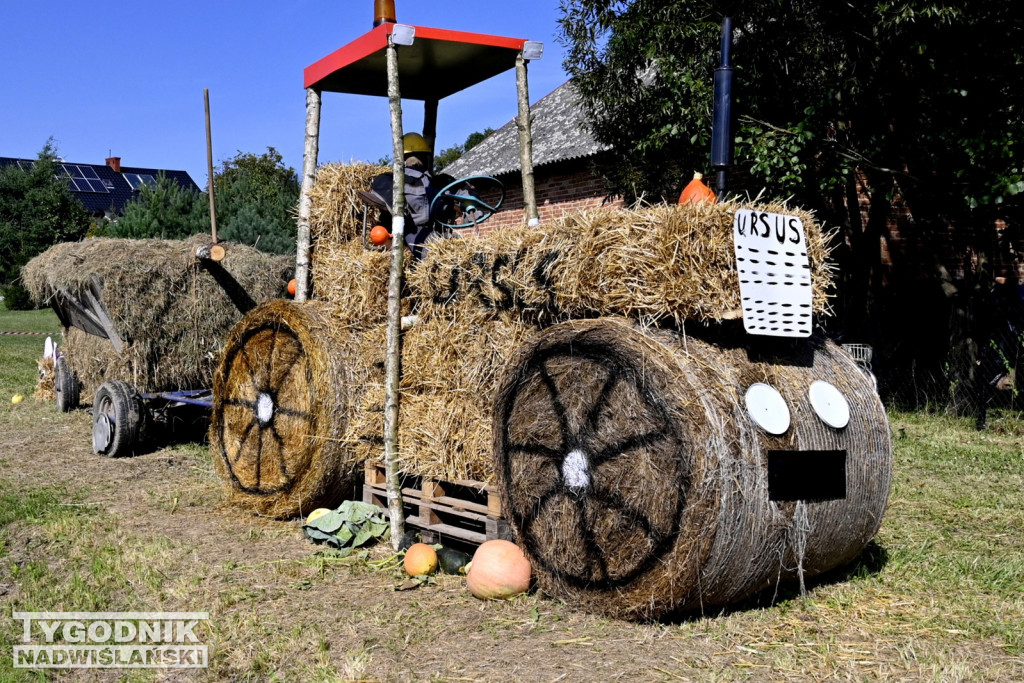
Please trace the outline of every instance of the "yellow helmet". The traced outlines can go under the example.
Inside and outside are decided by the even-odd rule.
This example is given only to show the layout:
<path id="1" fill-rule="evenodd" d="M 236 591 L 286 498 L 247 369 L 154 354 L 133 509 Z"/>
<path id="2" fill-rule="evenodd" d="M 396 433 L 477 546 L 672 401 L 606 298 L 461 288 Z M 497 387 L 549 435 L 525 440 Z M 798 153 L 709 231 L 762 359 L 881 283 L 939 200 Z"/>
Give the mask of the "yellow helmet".
<path id="1" fill-rule="evenodd" d="M 406 133 L 403 137 L 404 154 L 417 153 L 431 153 L 432 151 L 424 138 L 419 133 Z"/>

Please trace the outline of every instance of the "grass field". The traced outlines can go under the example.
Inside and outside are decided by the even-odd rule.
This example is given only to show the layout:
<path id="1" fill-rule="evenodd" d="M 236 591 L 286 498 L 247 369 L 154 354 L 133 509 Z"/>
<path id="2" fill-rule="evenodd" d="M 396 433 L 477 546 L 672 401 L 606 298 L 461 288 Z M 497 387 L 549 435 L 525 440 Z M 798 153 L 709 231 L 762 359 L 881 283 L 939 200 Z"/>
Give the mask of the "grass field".
<path id="1" fill-rule="evenodd" d="M 90 418 L 83 410 L 63 415 L 31 398 L 44 336 L 0 336 L 0 579 L 0 680 L 38 680 L 41 675 L 12 667 L 11 652 L 21 633 L 11 611 L 209 610 L 212 618 L 202 633 L 210 648 L 210 666 L 195 677 L 211 680 L 835 680 L 1024 681 L 1024 422 L 1014 414 L 994 414 L 984 432 L 975 432 L 972 421 L 931 414 L 891 414 L 895 461 L 894 484 L 886 517 L 877 538 L 854 564 L 813 582 L 806 601 L 790 591 L 760 597 L 731 610 L 655 624 L 632 624 L 585 614 L 534 593 L 506 604 L 482 603 L 469 596 L 459 577 L 440 577 L 436 584 L 407 592 L 394 592 L 403 575 L 388 550 L 379 547 L 368 558 L 340 559 L 320 554 L 302 539 L 298 524 L 248 517 L 225 505 L 206 448 L 195 444 L 163 449 L 137 458 L 111 460 L 92 455 L 88 446 Z M 0 313 L 0 330 L 55 331 L 57 321 L 49 312 Z M 143 670 L 117 673 L 117 679 L 154 680 L 163 674 Z M 10 404 L 14 393 L 25 394 L 26 402 Z"/>
<path id="2" fill-rule="evenodd" d="M 29 398 L 34 391 L 37 378 L 36 360 L 42 356 L 43 346 L 47 334 L 53 335 L 54 339 L 59 339 L 60 324 L 56 316 L 51 310 L 9 312 L 0 305 L 0 333 L 9 332 L 28 332 L 34 334 L 20 335 L 0 335 L 0 389 L 8 399 L 15 394 L 21 394 Z"/>

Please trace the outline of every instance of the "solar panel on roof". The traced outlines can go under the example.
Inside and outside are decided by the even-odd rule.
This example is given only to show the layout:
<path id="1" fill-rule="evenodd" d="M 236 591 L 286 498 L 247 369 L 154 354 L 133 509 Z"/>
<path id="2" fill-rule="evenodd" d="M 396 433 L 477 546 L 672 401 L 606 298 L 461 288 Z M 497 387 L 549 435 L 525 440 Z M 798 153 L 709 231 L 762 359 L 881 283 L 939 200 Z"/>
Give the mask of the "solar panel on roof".
<path id="1" fill-rule="evenodd" d="M 153 186 L 157 184 L 156 180 L 151 174 L 124 173 L 122 175 L 134 191 L 139 191 L 144 185 Z"/>
<path id="2" fill-rule="evenodd" d="M 72 190 L 80 192 L 102 193 L 104 194 L 109 193 L 109 190 L 100 179 L 96 171 L 92 167 L 73 164 L 61 164 L 61 171 L 57 177 L 64 177 L 69 179 L 69 186 Z"/>

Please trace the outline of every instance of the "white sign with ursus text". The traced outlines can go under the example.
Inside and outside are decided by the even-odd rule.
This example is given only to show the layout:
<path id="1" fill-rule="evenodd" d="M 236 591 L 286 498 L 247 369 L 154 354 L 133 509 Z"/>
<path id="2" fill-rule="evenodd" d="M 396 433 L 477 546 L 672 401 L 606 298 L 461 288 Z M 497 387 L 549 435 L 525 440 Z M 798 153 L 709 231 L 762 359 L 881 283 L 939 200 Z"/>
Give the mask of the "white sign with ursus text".
<path id="1" fill-rule="evenodd" d="M 743 209 L 738 209 L 735 216 L 733 230 L 736 262 L 739 278 L 744 327 L 748 334 L 789 337 L 808 337 L 812 330 L 812 290 L 806 238 L 802 221 L 796 216 Z"/>

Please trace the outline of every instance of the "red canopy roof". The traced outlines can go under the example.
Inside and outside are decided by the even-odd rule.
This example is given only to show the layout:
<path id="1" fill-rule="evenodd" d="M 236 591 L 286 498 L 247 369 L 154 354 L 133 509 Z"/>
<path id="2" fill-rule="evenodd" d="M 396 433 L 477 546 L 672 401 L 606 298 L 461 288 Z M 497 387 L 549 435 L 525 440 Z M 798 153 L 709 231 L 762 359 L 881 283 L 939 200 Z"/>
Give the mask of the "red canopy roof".
<path id="1" fill-rule="evenodd" d="M 416 26 L 413 46 L 399 46 L 399 80 L 402 98 L 422 100 L 440 99 L 513 68 L 517 57 L 526 41 L 521 39 Z M 387 96 L 386 46 L 395 24 L 384 23 L 304 69 L 304 86 L 322 91 L 381 96 Z"/>

